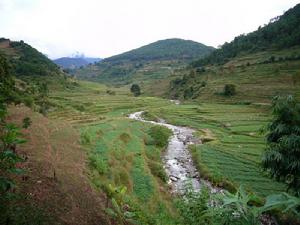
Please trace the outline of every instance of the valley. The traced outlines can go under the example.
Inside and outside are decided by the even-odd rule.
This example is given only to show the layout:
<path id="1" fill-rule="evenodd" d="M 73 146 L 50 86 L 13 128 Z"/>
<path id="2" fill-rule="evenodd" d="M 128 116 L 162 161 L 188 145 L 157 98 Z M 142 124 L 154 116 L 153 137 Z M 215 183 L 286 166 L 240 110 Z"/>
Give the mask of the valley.
<path id="1" fill-rule="evenodd" d="M 194 41 L 177 38 L 163 39 L 107 58 L 75 57 L 62 57 L 51 60 L 47 56 L 23 41 L 0 38 L 0 224 L 11 225 L 97 225 L 101 224 L 116 225 L 180 225 L 184 224 L 195 225 L 247 225 L 300 224 L 300 165 L 299 161 L 300 127 L 300 3 L 249 34 L 242 34 L 216 48 Z"/>

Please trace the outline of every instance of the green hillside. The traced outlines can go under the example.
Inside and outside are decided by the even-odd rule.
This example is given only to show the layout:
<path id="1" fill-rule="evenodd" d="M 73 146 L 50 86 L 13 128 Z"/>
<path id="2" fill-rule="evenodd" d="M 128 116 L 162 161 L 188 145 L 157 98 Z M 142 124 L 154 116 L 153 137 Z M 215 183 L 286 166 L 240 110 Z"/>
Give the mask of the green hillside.
<path id="1" fill-rule="evenodd" d="M 255 31 L 248 34 L 243 34 L 235 38 L 232 42 L 228 43 L 227 42 L 219 49 L 218 49 L 208 56 L 192 63 L 194 67 L 207 65 L 208 64 L 223 64 L 229 61 L 230 59 L 245 53 L 253 53 L 262 51 L 270 49 L 274 49 L 279 50 L 289 48 L 296 45 L 300 45 L 300 3 L 293 8 L 289 10 L 282 15 L 277 17 L 270 20 L 269 24 L 262 27 L 261 26 Z"/>
<path id="2" fill-rule="evenodd" d="M 125 61 L 138 61 L 138 62 L 142 61 L 161 60 L 192 60 L 206 55 L 212 52 L 214 49 L 213 47 L 209 47 L 203 44 L 188 40 L 178 39 L 167 39 L 165 40 L 161 40 L 139 48 L 124 53 L 119 55 L 113 56 L 104 60 L 105 62 L 118 63 Z"/>
<path id="3" fill-rule="evenodd" d="M 0 51 L 9 61 L 12 67 L 12 73 L 17 76 L 54 76 L 60 74 L 61 72 L 58 66 L 45 56 L 34 48 L 27 44 L 22 41 L 11 41 L 8 39 L 0 38 Z"/>
<path id="4" fill-rule="evenodd" d="M 176 69 L 187 66 L 185 64 L 210 53 L 215 49 L 199 43 L 191 41 L 179 39 L 168 39 L 159 41 L 125 53 L 108 58 L 100 62 L 75 71 L 75 75 L 80 79 L 85 79 L 93 81 L 97 81 L 117 85 L 122 85 L 134 82 L 149 81 L 160 79 L 164 79 L 169 76 Z"/>
<path id="5" fill-rule="evenodd" d="M 225 43 L 221 48 L 216 50 L 206 57 L 194 62 L 187 68 L 181 70 L 174 74 L 175 79 L 171 80 L 168 94 L 172 98 L 189 99 L 197 99 L 202 101 L 237 102 L 269 102 L 276 95 L 294 94 L 298 99 L 300 96 L 300 44 L 299 40 L 300 24 L 300 5 L 297 5 L 280 16 L 274 19 L 267 25 L 251 33 L 237 37 L 230 43 Z M 224 95 L 224 88 L 226 84 L 234 84 L 237 92 L 231 96 Z"/>

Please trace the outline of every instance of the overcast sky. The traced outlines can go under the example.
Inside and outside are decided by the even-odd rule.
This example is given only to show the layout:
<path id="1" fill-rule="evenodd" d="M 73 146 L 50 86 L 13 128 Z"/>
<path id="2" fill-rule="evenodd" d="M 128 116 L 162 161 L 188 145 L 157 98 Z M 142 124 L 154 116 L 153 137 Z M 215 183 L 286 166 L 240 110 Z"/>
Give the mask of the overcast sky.
<path id="1" fill-rule="evenodd" d="M 77 51 L 83 53 L 87 56 L 106 57 L 124 52 L 158 40 L 170 38 L 180 38 L 192 40 L 215 47 L 233 39 L 237 35 L 250 32 L 256 29 L 261 25 L 268 23 L 270 19 L 282 13 L 300 2 L 299 0 L 0 0 L 0 36 L 16 40 L 23 40 L 47 55 L 51 58 L 55 58 L 63 56 L 68 56 Z"/>

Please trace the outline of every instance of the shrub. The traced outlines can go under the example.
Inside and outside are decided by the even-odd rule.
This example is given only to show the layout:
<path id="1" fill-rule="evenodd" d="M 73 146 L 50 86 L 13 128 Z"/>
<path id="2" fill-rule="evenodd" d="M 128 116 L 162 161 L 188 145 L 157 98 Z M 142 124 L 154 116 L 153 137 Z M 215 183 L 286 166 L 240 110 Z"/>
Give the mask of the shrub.
<path id="1" fill-rule="evenodd" d="M 232 84 L 226 84 L 224 87 L 224 95 L 227 96 L 232 96 L 236 94 L 236 86 Z"/>
<path id="2" fill-rule="evenodd" d="M 85 132 L 81 134 L 81 144 L 86 145 L 86 144 L 90 144 L 91 143 L 91 139 L 88 133 L 86 132 Z"/>
<path id="3" fill-rule="evenodd" d="M 300 151 L 300 103 L 295 100 L 292 96 L 285 97 L 287 98 L 277 97 L 273 100 L 273 121 L 268 125 L 267 141 L 267 148 L 264 154 L 262 161 L 263 168 L 268 171 L 273 178 L 284 181 L 288 184 L 288 187 L 294 189 L 297 194 L 300 195 L 300 157 L 299 159 Z"/>
<path id="4" fill-rule="evenodd" d="M 141 93 L 141 92 L 140 88 L 138 84 L 133 84 L 130 89 L 130 90 L 134 95 L 136 97 L 140 95 Z"/>
<path id="5" fill-rule="evenodd" d="M 159 147 L 166 147 L 168 143 L 168 140 L 172 133 L 168 128 L 161 126 L 155 126 L 150 128 L 149 135 L 153 138 L 154 142 L 155 145 Z"/>
<path id="6" fill-rule="evenodd" d="M 99 155 L 94 154 L 89 157 L 90 162 L 89 164 L 91 168 L 96 170 L 100 175 L 101 173 L 101 175 L 106 173 L 108 169 L 107 164 Z"/>
<path id="7" fill-rule="evenodd" d="M 116 92 L 111 90 L 107 90 L 106 93 L 109 95 L 115 95 L 116 93 Z"/>

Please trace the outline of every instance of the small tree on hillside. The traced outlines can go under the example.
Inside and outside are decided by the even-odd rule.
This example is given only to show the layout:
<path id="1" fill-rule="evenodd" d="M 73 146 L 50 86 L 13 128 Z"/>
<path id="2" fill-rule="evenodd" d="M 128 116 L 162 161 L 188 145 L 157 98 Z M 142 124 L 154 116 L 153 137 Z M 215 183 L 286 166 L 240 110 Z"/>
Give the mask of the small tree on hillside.
<path id="1" fill-rule="evenodd" d="M 224 87 L 224 95 L 227 96 L 232 96 L 236 94 L 236 86 L 232 84 L 226 84 Z"/>
<path id="2" fill-rule="evenodd" d="M 263 156 L 262 163 L 264 169 L 270 172 L 271 176 L 276 179 L 284 181 L 288 183 L 288 187 L 295 190 L 297 195 L 300 195 L 300 103 L 295 100 L 291 95 L 285 98 L 275 98 L 273 102 L 273 121 L 268 125 L 267 142 L 267 148 Z"/>
<path id="3" fill-rule="evenodd" d="M 130 90 L 134 95 L 136 97 L 140 95 L 141 93 L 141 92 L 140 88 L 138 84 L 133 84 L 130 89 Z"/>

